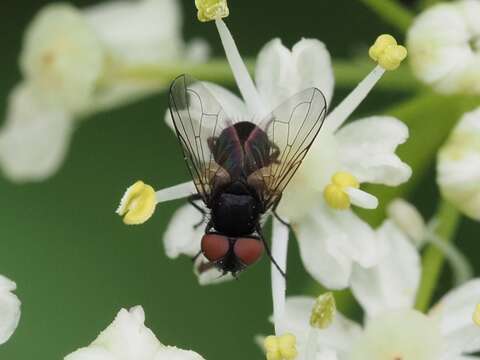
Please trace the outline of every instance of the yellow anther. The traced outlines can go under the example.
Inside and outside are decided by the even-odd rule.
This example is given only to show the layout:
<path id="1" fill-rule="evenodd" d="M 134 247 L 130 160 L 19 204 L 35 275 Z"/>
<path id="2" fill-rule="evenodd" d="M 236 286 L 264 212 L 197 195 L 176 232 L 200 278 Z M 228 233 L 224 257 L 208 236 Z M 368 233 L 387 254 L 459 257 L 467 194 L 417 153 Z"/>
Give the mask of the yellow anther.
<path id="1" fill-rule="evenodd" d="M 195 0 L 195 4 L 198 11 L 197 15 L 200 22 L 205 22 L 227 17 L 229 14 L 229 9 L 226 0 Z"/>
<path id="2" fill-rule="evenodd" d="M 378 64 L 386 70 L 394 70 L 398 68 L 403 60 L 407 57 L 407 50 L 404 46 L 398 45 L 396 39 L 392 36 L 387 34 L 383 34 L 378 37 L 373 45 L 369 48 L 369 55 L 373 60 L 378 62 Z"/>
<path id="3" fill-rule="evenodd" d="M 266 352 L 266 356 L 267 360 L 292 360 L 296 358 L 298 354 L 296 347 L 296 339 L 294 335 L 288 333 L 281 336 L 268 336 L 264 341 L 264 347 Z"/>
<path id="4" fill-rule="evenodd" d="M 357 179 L 351 174 L 346 172 L 337 172 L 332 178 L 332 182 L 324 188 L 324 197 L 328 205 L 334 209 L 341 210 L 345 210 L 350 208 L 351 204 L 350 197 L 344 190 L 349 187 L 359 189 L 359 183 Z"/>
<path id="5" fill-rule="evenodd" d="M 324 329 L 328 328 L 332 323 L 334 319 L 336 311 L 336 305 L 334 295 L 330 292 L 326 292 L 328 293 L 323 294 L 316 299 L 311 315 L 310 320 L 310 325 L 315 328 Z"/>
<path id="6" fill-rule="evenodd" d="M 144 223 L 152 216 L 156 206 L 156 198 L 154 189 L 141 181 L 138 181 L 128 188 L 121 200 L 119 207 L 116 212 L 121 216 L 124 216 L 123 220 L 126 225 L 136 225 Z"/>
<path id="7" fill-rule="evenodd" d="M 473 320 L 476 325 L 480 327 L 480 304 L 477 304 L 477 305 L 474 312 L 473 316 Z"/>

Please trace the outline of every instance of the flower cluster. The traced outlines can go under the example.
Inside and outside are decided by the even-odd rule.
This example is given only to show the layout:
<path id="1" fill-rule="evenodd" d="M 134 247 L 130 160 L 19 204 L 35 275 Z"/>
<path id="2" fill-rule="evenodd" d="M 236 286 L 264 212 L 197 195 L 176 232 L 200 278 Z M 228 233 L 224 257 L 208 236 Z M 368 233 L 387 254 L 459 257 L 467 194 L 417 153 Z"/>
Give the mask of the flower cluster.
<path id="1" fill-rule="evenodd" d="M 108 109 L 133 100 L 164 88 L 175 74 L 169 75 L 168 68 L 181 60 L 184 64 L 202 61 L 206 58 L 206 45 L 198 41 L 187 44 L 182 40 L 180 10 L 176 0 L 141 0 L 136 2 L 116 1 L 80 10 L 68 4 L 51 4 L 40 10 L 26 30 L 23 46 L 19 61 L 23 79 L 10 93 L 5 125 L 0 131 L 0 167 L 8 178 L 17 182 L 43 180 L 56 172 L 65 158 L 73 131 L 78 125 L 80 119 L 97 111 Z M 152 65 L 167 67 L 163 81 L 157 78 L 153 80 L 135 75 L 140 71 Z"/>

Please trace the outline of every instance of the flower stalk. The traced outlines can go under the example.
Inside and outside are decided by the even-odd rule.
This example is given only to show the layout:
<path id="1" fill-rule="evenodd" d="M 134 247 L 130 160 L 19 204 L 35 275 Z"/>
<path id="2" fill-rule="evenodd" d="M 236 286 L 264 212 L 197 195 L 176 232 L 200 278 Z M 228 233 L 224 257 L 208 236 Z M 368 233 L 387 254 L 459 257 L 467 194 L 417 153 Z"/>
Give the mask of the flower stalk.
<path id="1" fill-rule="evenodd" d="M 429 307 L 440 276 L 442 267 L 445 261 L 444 253 L 433 244 L 427 248 L 422 260 L 422 265 L 423 271 L 420 288 L 417 297 L 416 308 L 421 311 L 426 311 Z M 437 234 L 440 239 L 447 243 L 453 241 L 459 224 L 460 216 L 458 210 L 449 203 L 445 201 L 442 201 L 439 208 L 437 217 L 438 225 Z"/>
<path id="2" fill-rule="evenodd" d="M 404 33 L 406 32 L 413 20 L 413 14 L 396 0 L 359 0 L 363 3 L 388 23 L 393 26 L 397 29 Z"/>

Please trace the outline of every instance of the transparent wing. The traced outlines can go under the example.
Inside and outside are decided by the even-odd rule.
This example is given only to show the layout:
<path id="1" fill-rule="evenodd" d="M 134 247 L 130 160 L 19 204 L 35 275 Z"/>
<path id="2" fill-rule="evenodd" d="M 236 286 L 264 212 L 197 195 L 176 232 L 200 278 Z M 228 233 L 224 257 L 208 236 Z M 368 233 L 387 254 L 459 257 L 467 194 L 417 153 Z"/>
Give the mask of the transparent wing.
<path id="1" fill-rule="evenodd" d="M 187 75 L 180 75 L 172 84 L 170 88 L 169 101 L 170 112 L 178 138 L 183 150 L 185 160 L 195 185 L 204 202 L 207 204 L 216 182 L 228 181 L 229 175 L 215 160 L 212 147 L 215 140 L 223 130 L 231 125 L 222 107 L 206 87 L 199 81 Z M 223 155 L 217 153 L 217 157 Z"/>
<path id="2" fill-rule="evenodd" d="M 271 207 L 280 198 L 281 194 L 299 167 L 321 128 L 327 111 L 327 106 L 325 98 L 321 91 L 315 88 L 311 88 L 303 91 L 293 96 L 278 107 L 258 125 L 258 130 L 252 133 L 245 146 L 246 156 L 246 162 L 250 168 L 248 182 L 258 190 L 267 209 Z"/>

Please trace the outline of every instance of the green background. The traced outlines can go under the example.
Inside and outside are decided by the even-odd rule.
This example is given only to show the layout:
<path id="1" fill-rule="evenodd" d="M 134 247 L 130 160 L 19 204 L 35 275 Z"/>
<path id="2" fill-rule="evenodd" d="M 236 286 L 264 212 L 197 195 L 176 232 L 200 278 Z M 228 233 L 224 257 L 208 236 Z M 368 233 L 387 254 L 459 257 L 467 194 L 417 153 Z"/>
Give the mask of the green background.
<path id="1" fill-rule="evenodd" d="M 92 341 L 111 321 L 120 308 L 140 304 L 144 306 L 148 325 L 163 343 L 193 349 L 208 359 L 238 359 L 263 358 L 253 341 L 254 334 L 273 333 L 267 319 L 272 310 L 268 261 L 266 259 L 242 275 L 238 281 L 207 287 L 198 286 L 188 257 L 173 261 L 164 256 L 162 234 L 173 212 L 183 202 L 177 201 L 160 205 L 153 219 L 143 226 L 125 227 L 114 211 L 126 187 L 139 178 L 161 189 L 189 178 L 174 136 L 162 121 L 167 106 L 166 95 L 162 93 L 130 106 L 99 114 L 79 124 L 63 168 L 49 180 L 38 184 L 15 185 L 0 177 L 0 272 L 18 283 L 17 293 L 22 302 L 22 318 L 16 333 L 0 350 L 0 360 L 58 359 Z M 252 58 L 269 39 L 280 37 L 289 47 L 302 37 L 314 37 L 323 40 L 335 58 L 348 58 L 365 50 L 379 33 L 395 32 L 356 0 L 323 1 L 231 0 L 228 24 L 243 54 Z M 17 62 L 24 28 L 46 1 L 3 1 L 0 25 L 1 41 L 0 110 L 4 115 L 9 91 L 20 78 Z M 197 23 L 193 1 L 184 0 L 185 38 L 202 37 L 210 41 L 215 56 L 223 56 L 214 25 Z M 289 262 L 289 294 L 298 294 L 312 288 L 311 281 L 302 268 L 296 243 L 292 241 Z M 437 198 L 432 164 L 428 177 L 412 196 L 427 217 L 433 212 Z M 409 94 L 376 92 L 358 109 L 357 116 L 379 112 Z M 458 242 L 470 255 L 478 251 L 477 237 L 478 225 L 463 220 Z M 334 102 L 338 102 L 350 89 L 336 89 Z M 75 5 L 82 7 L 95 2 L 75 1 Z M 441 284 L 449 286 L 448 275 Z"/>

